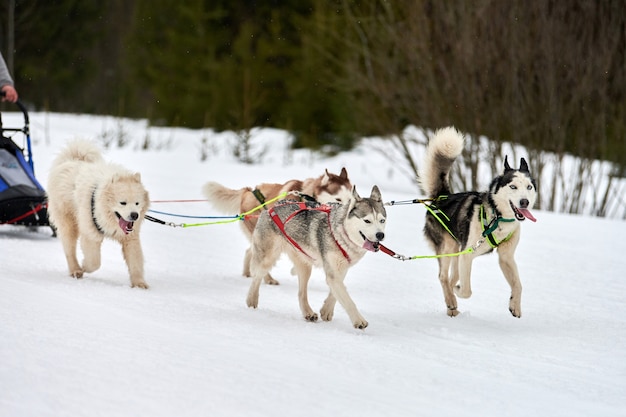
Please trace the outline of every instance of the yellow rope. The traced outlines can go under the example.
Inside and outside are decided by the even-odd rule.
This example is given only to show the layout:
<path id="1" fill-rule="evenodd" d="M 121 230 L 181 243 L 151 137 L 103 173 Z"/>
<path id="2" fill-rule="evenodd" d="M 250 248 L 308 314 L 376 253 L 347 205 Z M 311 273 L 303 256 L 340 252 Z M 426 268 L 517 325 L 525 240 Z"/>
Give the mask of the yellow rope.
<path id="1" fill-rule="evenodd" d="M 284 198 L 290 193 L 287 192 L 283 192 L 276 197 L 266 201 L 259 205 L 248 211 L 238 215 L 230 219 L 217 221 L 198 223 L 191 223 L 193 224 L 183 223 L 178 226 L 185 228 L 219 224 L 225 224 L 234 222 L 244 220 L 246 216 L 252 213 L 261 209 L 267 205 Z"/>

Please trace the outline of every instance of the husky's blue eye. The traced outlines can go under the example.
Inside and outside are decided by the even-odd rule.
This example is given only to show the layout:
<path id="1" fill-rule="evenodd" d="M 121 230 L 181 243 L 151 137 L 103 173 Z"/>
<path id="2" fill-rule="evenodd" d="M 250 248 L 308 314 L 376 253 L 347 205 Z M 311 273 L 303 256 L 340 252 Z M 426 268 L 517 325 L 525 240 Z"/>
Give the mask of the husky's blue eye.
<path id="1" fill-rule="evenodd" d="M 533 186 L 532 185 L 528 185 L 527 188 L 527 190 L 532 190 L 533 188 Z"/>
<path id="2" fill-rule="evenodd" d="M 518 189 L 516 188 L 518 187 L 514 185 L 510 185 L 510 188 L 514 190 Z"/>
<path id="3" fill-rule="evenodd" d="M 382 224 L 386 222 L 386 219 L 381 219 L 380 222 Z"/>
<path id="4" fill-rule="evenodd" d="M 121 204 L 119 205 L 125 206 L 127 203 L 125 201 L 123 201 L 119 203 Z"/>

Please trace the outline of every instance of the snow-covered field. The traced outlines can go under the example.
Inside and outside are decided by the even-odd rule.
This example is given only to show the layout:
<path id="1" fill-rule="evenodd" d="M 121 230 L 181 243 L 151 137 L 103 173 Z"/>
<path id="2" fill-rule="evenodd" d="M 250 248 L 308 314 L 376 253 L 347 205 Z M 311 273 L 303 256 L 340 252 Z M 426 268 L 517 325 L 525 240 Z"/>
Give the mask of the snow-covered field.
<path id="1" fill-rule="evenodd" d="M 339 304 L 333 322 L 307 323 L 301 318 L 297 301 L 297 283 L 284 259 L 273 272 L 281 286 L 262 285 L 258 310 L 246 308 L 245 299 L 250 281 L 241 277 L 241 261 L 247 243 L 236 223 L 178 229 L 147 222 L 142 231 L 149 290 L 131 289 L 119 246 L 110 240 L 103 246 L 103 268 L 81 280 L 69 278 L 60 242 L 44 227 L 34 233 L 18 227 L 0 225 L 0 417 L 117 416 L 498 416 L 626 416 L 626 256 L 626 222 L 534 211 L 538 222 L 522 224 L 523 237 L 516 256 L 524 288 L 521 320 L 508 313 L 509 290 L 493 254 L 476 259 L 473 270 L 473 297 L 458 302 L 462 314 L 452 320 L 446 314 L 434 260 L 397 261 L 381 253 L 370 253 L 347 274 L 347 288 L 370 326 L 363 331 L 354 329 Z M 154 200 L 201 199 L 201 185 L 210 179 L 235 188 L 265 182 L 319 176 L 325 167 L 337 173 L 344 165 L 363 196 L 377 183 L 385 201 L 421 197 L 412 184 L 378 152 L 372 152 L 367 142 L 350 153 L 325 160 L 307 151 L 287 152 L 285 132 L 266 130 L 257 133 L 255 141 L 268 146 L 263 165 L 239 165 L 230 154 L 231 135 L 178 129 L 146 128 L 145 123 L 126 121 L 123 127 L 129 146 L 107 150 L 104 157 L 139 171 Z M 101 139 L 119 127 L 111 118 L 35 113 L 31 115 L 37 178 L 45 186 L 51 160 L 66 141 L 75 137 Z M 431 254 L 421 234 L 425 209 L 419 205 L 389 206 L 385 245 L 404 255 Z M 154 203 L 152 209 L 185 214 L 221 215 L 202 203 Z M 312 307 L 319 308 L 328 291 L 320 270 L 316 270 L 309 286 Z M 5 126 L 22 123 L 19 113 L 2 113 Z M 200 162 L 202 137 L 207 138 L 208 160 Z M 153 150 L 138 150 L 148 134 Z M 177 223 L 194 221 L 154 215 Z"/>

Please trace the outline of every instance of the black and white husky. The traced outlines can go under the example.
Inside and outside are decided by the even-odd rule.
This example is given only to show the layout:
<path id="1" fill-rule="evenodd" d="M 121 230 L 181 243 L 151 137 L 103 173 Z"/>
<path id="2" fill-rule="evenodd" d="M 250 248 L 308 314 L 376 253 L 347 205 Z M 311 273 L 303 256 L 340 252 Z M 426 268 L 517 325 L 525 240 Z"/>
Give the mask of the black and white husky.
<path id="1" fill-rule="evenodd" d="M 488 191 L 451 193 L 449 182 L 449 173 L 452 165 L 464 148 L 464 136 L 452 127 L 437 130 L 430 140 L 419 179 L 421 187 L 433 201 L 428 207 L 424 231 L 426 237 L 438 255 L 463 252 L 459 255 L 439 257 L 439 278 L 443 290 L 448 315 L 452 317 L 458 314 L 456 297 L 469 298 L 472 294 L 470 280 L 472 262 L 474 258 L 497 249 L 500 267 L 511 288 L 509 310 L 514 317 L 521 317 L 521 295 L 522 289 L 514 254 L 520 238 L 520 222 L 526 219 L 537 221 L 530 212 L 536 199 L 536 184 L 530 173 L 526 161 L 522 157 L 519 170 L 511 168 L 505 157 L 503 173 L 492 180 Z"/>

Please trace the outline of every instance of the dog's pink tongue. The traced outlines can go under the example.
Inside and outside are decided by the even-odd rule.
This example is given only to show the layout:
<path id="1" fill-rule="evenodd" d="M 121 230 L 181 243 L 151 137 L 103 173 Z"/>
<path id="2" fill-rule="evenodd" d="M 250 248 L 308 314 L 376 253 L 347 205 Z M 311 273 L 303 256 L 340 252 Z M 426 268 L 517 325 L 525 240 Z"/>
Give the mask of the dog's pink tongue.
<path id="1" fill-rule="evenodd" d="M 367 250 L 369 251 L 376 252 L 379 250 L 379 245 L 372 242 L 366 239 L 362 247 Z"/>
<path id="2" fill-rule="evenodd" d="M 133 229 L 133 224 L 135 223 L 127 221 L 121 217 L 119 219 L 119 225 L 125 234 L 129 234 Z"/>
<path id="3" fill-rule="evenodd" d="M 518 208 L 519 211 L 528 219 L 534 222 L 536 222 L 537 221 L 532 214 L 528 209 Z"/>

